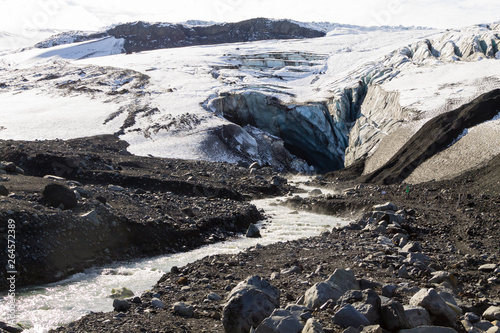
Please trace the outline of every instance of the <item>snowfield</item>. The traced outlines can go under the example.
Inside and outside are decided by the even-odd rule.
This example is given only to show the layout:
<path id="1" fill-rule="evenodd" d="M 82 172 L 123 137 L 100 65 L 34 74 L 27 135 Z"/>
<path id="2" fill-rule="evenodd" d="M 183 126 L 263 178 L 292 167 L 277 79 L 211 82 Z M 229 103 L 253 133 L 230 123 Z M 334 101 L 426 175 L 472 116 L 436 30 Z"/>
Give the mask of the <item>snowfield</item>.
<path id="1" fill-rule="evenodd" d="M 255 134 L 257 129 L 242 125 L 233 147 L 221 138 L 220 129 L 232 123 L 223 117 L 220 111 L 227 107 L 221 97 L 253 91 L 275 100 L 291 109 L 302 105 L 303 110 L 323 104 L 327 114 L 311 114 L 325 120 L 307 125 L 319 128 L 330 121 L 335 137 L 327 149 L 349 165 L 364 154 L 369 156 L 366 172 L 372 171 L 387 161 L 398 148 L 429 119 L 471 100 L 480 94 L 500 86 L 500 54 L 496 48 L 498 25 L 469 27 L 461 30 L 446 31 L 392 28 L 360 28 L 338 25 L 331 27 L 326 37 L 300 40 L 278 40 L 167 49 L 121 55 L 123 41 L 114 37 L 41 49 L 32 49 L 0 56 L 0 99 L 2 103 L 0 129 L 0 139 L 64 139 L 115 132 L 130 144 L 129 151 L 135 154 L 175 158 L 236 161 L 248 159 L 271 164 L 274 157 L 260 149 Z M 460 141 L 469 142 L 463 149 L 475 150 L 482 138 L 472 130 Z M 488 154 L 471 155 L 468 166 L 486 161 L 497 150 L 487 148 Z M 493 138 L 499 125 L 495 120 L 480 130 Z M 415 173 L 411 179 L 415 182 L 428 179 Z M 449 148 L 450 160 L 458 146 L 460 142 Z M 266 139 L 274 142 L 280 138 L 271 136 Z M 457 173 L 465 168 L 457 166 Z"/>

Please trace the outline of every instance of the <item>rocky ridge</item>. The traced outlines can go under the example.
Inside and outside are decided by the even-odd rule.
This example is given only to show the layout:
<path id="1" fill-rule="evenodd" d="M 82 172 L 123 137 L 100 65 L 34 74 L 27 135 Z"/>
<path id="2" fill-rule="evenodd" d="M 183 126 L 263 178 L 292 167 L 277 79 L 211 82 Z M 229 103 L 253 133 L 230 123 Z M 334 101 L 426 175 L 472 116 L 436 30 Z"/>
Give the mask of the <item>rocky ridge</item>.
<path id="1" fill-rule="evenodd" d="M 50 38 L 35 45 L 35 47 L 43 48 L 56 46 L 62 44 L 78 42 L 110 36 L 125 40 L 123 48 L 126 53 L 177 47 L 243 42 L 273 39 L 289 39 L 322 37 L 326 34 L 318 29 L 308 28 L 289 20 L 274 20 L 263 18 L 256 18 L 234 23 L 216 23 L 208 25 L 193 25 L 162 23 L 135 22 L 117 25 L 103 32 L 86 34 L 79 32 L 64 33 Z"/>

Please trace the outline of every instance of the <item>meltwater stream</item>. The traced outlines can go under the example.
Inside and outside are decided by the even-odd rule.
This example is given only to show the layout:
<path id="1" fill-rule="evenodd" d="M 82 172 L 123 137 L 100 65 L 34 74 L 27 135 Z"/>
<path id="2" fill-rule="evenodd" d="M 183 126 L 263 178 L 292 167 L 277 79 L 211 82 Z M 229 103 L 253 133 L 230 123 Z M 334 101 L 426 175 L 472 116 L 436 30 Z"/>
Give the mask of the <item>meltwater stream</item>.
<path id="1" fill-rule="evenodd" d="M 252 202 L 258 209 L 263 209 L 269 218 L 258 225 L 261 231 L 262 238 L 254 239 L 242 237 L 224 242 L 209 245 L 189 252 L 167 255 L 131 262 L 121 262 L 99 268 L 90 269 L 59 282 L 29 289 L 19 290 L 16 298 L 17 314 L 17 322 L 28 328 L 27 332 L 45 332 L 60 325 L 68 323 L 77 319 L 91 311 L 112 311 L 112 299 L 108 297 L 113 288 L 126 287 L 132 290 L 135 295 L 139 295 L 153 286 L 165 272 L 170 271 L 171 267 L 176 266 L 180 267 L 209 255 L 233 253 L 237 253 L 256 244 L 266 245 L 277 242 L 291 240 L 318 235 L 322 232 L 335 226 L 346 225 L 348 221 L 335 217 L 304 212 L 298 212 L 276 204 L 284 198 L 258 199 Z M 6 295 L 2 295 L 2 301 L 0 305 L 0 321 L 5 321 L 8 308 Z"/>

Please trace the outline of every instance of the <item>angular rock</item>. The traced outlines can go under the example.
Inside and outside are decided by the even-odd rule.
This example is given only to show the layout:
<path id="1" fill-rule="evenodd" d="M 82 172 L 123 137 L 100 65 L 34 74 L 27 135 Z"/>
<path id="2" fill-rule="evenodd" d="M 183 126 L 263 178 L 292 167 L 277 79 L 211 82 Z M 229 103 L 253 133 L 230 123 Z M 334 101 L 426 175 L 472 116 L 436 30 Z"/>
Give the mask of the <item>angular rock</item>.
<path id="1" fill-rule="evenodd" d="M 280 297 L 280 293 L 279 289 L 273 286 L 259 276 L 251 276 L 238 284 L 230 293 L 227 298 L 228 300 L 223 309 L 222 316 L 223 325 L 226 332 L 243 333 L 247 333 L 251 327 L 256 327 L 273 312 L 275 308 L 279 308 Z"/>
<path id="2" fill-rule="evenodd" d="M 404 308 L 405 314 L 409 328 L 414 328 L 420 326 L 428 326 L 432 325 L 432 321 L 428 312 L 425 308 L 419 306 L 405 305 Z"/>
<path id="3" fill-rule="evenodd" d="M 341 292 L 344 293 L 349 290 L 353 289 L 358 290 L 360 289 L 359 284 L 357 280 L 352 271 L 348 270 L 340 269 L 336 269 L 332 275 L 326 280 L 333 283 L 339 287 Z"/>
<path id="4" fill-rule="evenodd" d="M 390 202 L 386 202 L 388 203 L 373 206 L 372 209 L 375 211 L 391 211 L 396 212 L 397 210 L 397 206 L 394 204 Z"/>
<path id="5" fill-rule="evenodd" d="M 302 272 L 302 268 L 298 266 L 292 266 L 292 267 L 285 269 L 281 270 L 280 274 L 283 275 L 291 274 L 296 273 L 300 274 Z"/>
<path id="6" fill-rule="evenodd" d="M 8 173 L 16 173 L 17 171 L 17 167 L 14 163 L 10 162 L 0 162 L 0 170 L 3 170 Z"/>
<path id="7" fill-rule="evenodd" d="M 246 233 L 246 237 L 251 238 L 260 238 L 261 236 L 260 232 L 258 228 L 255 224 L 251 223 L 248 228 L 247 232 Z"/>
<path id="8" fill-rule="evenodd" d="M 435 289 L 431 288 L 429 289 L 422 289 L 413 296 L 410 300 L 410 305 L 415 305 L 424 307 L 434 319 L 433 318 L 433 323 L 445 324 L 449 326 L 455 326 L 455 322 L 457 315 L 446 303 L 443 299 L 437 292 Z"/>
<path id="9" fill-rule="evenodd" d="M 338 286 L 331 282 L 327 281 L 317 283 L 307 290 L 304 297 L 304 305 L 311 309 L 316 309 L 331 299 L 335 302 L 341 297 L 343 293 Z"/>
<path id="10" fill-rule="evenodd" d="M 371 324 L 366 317 L 358 311 L 350 304 L 346 304 L 338 310 L 335 314 L 332 319 L 334 324 L 335 324 L 347 327 L 351 326 L 355 328 L 362 326 L 368 326 Z"/>
<path id="11" fill-rule="evenodd" d="M 408 242 L 402 249 L 402 251 L 407 252 L 422 252 L 422 248 L 420 242 Z"/>
<path id="12" fill-rule="evenodd" d="M 75 194 L 72 190 L 67 187 L 63 185 L 57 184 L 50 184 L 45 187 L 43 191 L 43 195 L 49 204 L 55 207 L 59 207 L 62 203 L 65 209 L 69 209 L 74 208 L 77 204 L 77 199 Z"/>
<path id="13" fill-rule="evenodd" d="M 398 286 L 396 285 L 384 285 L 382 288 L 382 296 L 388 297 L 391 298 L 395 295 L 395 293 L 398 288 Z"/>
<path id="14" fill-rule="evenodd" d="M 271 180 L 271 184 L 275 186 L 282 186 L 286 184 L 287 184 L 287 179 L 283 177 L 275 175 L 276 176 L 273 176 Z"/>
<path id="15" fill-rule="evenodd" d="M 275 309 L 270 317 L 264 319 L 260 324 L 255 330 L 256 333 L 299 333 L 303 330 L 303 325 L 297 317 L 290 311 L 282 309 Z"/>
<path id="16" fill-rule="evenodd" d="M 421 326 L 416 328 L 408 329 L 404 329 L 399 331 L 399 333 L 458 333 L 455 329 L 447 327 L 433 326 Z"/>
<path id="17" fill-rule="evenodd" d="M 115 311 L 120 312 L 126 312 L 130 307 L 130 303 L 127 301 L 126 300 L 114 299 L 113 302 L 113 307 Z"/>
<path id="18" fill-rule="evenodd" d="M 444 271 L 438 271 L 432 273 L 432 277 L 429 281 L 430 283 L 434 283 L 439 284 L 445 282 L 449 283 L 453 288 L 456 288 L 458 284 L 458 281 L 456 277 L 452 274 L 448 272 Z"/>
<path id="19" fill-rule="evenodd" d="M 496 306 L 491 306 L 483 313 L 482 317 L 486 319 L 492 321 L 496 320 L 500 320 L 500 307 Z"/>
<path id="20" fill-rule="evenodd" d="M 406 267 L 406 265 L 402 265 L 398 270 L 398 275 L 399 277 L 409 279 L 410 277 L 410 276 Z"/>
<path id="21" fill-rule="evenodd" d="M 177 302 L 173 304 L 172 309 L 176 314 L 184 317 L 191 318 L 193 317 L 194 313 L 194 309 L 192 305 L 182 302 Z"/>
<path id="22" fill-rule="evenodd" d="M 351 304 L 358 311 L 362 314 L 369 320 L 370 324 L 378 324 L 380 321 L 380 316 L 381 302 L 380 298 L 375 291 L 368 289 L 363 291 L 355 290 L 349 290 L 338 300 L 337 304 L 341 307 L 347 304 Z"/>
<path id="23" fill-rule="evenodd" d="M 99 217 L 96 211 L 94 210 L 91 211 L 87 213 L 83 213 L 85 214 L 80 215 L 81 217 L 87 219 L 91 222 L 96 226 L 98 226 L 100 223 Z"/>
<path id="24" fill-rule="evenodd" d="M 324 331 L 322 325 L 316 319 L 312 318 L 308 319 L 301 333 L 324 333 Z"/>
<path id="25" fill-rule="evenodd" d="M 7 196 L 9 193 L 9 191 L 4 185 L 0 185 L 0 196 Z"/>
<path id="26" fill-rule="evenodd" d="M 387 329 L 391 331 L 396 331 L 400 329 L 408 328 L 408 325 L 406 317 L 404 308 L 402 304 L 394 300 L 390 300 L 389 302 L 382 304 L 381 308 L 381 312 L 382 326 Z"/>

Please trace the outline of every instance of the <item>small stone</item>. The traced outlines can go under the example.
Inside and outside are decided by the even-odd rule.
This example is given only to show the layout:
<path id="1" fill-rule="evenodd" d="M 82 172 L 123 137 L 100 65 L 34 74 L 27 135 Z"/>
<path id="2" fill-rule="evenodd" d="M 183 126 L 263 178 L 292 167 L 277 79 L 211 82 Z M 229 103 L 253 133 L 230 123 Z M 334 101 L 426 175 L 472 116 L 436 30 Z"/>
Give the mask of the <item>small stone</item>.
<path id="1" fill-rule="evenodd" d="M 447 327 L 433 326 L 421 326 L 416 328 L 408 329 L 404 329 L 399 331 L 399 333 L 458 333 L 455 329 Z"/>
<path id="2" fill-rule="evenodd" d="M 119 192 L 123 191 L 126 189 L 121 186 L 115 185 L 110 184 L 109 186 L 108 184 L 108 189 L 112 191 Z"/>
<path id="3" fill-rule="evenodd" d="M 394 204 L 390 202 L 387 202 L 387 203 L 379 205 L 374 205 L 372 209 L 375 211 L 393 211 L 393 212 L 397 211 L 397 206 Z"/>
<path id="4" fill-rule="evenodd" d="M 307 319 L 306 323 L 301 333 L 324 333 L 324 331 L 322 325 L 317 320 L 313 318 L 308 318 L 310 319 Z"/>
<path id="5" fill-rule="evenodd" d="M 445 282 L 449 283 L 453 288 L 456 288 L 458 284 L 458 281 L 456 277 L 452 274 L 448 272 L 444 271 L 438 271 L 432 273 L 432 277 L 429 281 L 430 283 L 434 283 L 439 284 Z"/>
<path id="6" fill-rule="evenodd" d="M 223 298 L 221 296 L 215 293 L 211 293 L 207 295 L 206 298 L 207 299 L 211 301 L 219 301 Z"/>
<path id="7" fill-rule="evenodd" d="M 255 224 L 251 223 L 249 226 L 248 231 L 247 229 L 246 237 L 251 238 L 260 238 L 261 236 L 260 232 L 258 228 Z"/>
<path id="8" fill-rule="evenodd" d="M 474 313 L 472 312 L 468 312 L 463 315 L 464 319 L 471 323 L 475 323 L 479 321 L 480 321 L 480 317 Z"/>
<path id="9" fill-rule="evenodd" d="M 302 268 L 298 266 L 293 266 L 287 269 L 281 270 L 280 274 L 282 275 L 293 274 L 295 273 L 300 274 L 302 272 Z"/>
<path id="10" fill-rule="evenodd" d="M 157 308 L 162 309 L 164 308 L 164 304 L 161 300 L 157 298 L 153 298 L 151 302 L 151 306 L 152 304 L 153 308 Z"/>
<path id="11" fill-rule="evenodd" d="M 407 252 L 422 252 L 422 248 L 420 243 L 418 242 L 408 242 L 402 249 L 402 251 Z"/>
<path id="12" fill-rule="evenodd" d="M 66 179 L 65 178 L 53 175 L 46 175 L 42 177 L 45 179 L 55 180 L 62 181 L 66 181 Z"/>
<path id="13" fill-rule="evenodd" d="M 410 276 L 406 267 L 406 265 L 402 265 L 399 269 L 398 271 L 398 275 L 399 277 L 409 279 L 410 277 Z"/>
<path id="14" fill-rule="evenodd" d="M 126 312 L 130 307 L 130 305 L 128 301 L 119 299 L 114 299 L 113 302 L 113 307 L 115 311 L 122 312 Z"/>
<path id="15" fill-rule="evenodd" d="M 500 320 L 500 307 L 496 306 L 490 306 L 483 314 L 483 318 L 484 318 L 491 321 L 498 320 Z"/>
<path id="16" fill-rule="evenodd" d="M 94 224 L 96 226 L 100 225 L 100 221 L 97 212 L 94 210 L 91 211 L 87 213 L 85 213 L 79 216 L 81 217 L 88 220 Z"/>
<path id="17" fill-rule="evenodd" d="M 114 288 L 111 290 L 111 294 L 110 297 L 113 298 L 121 299 L 124 298 L 133 297 L 134 295 L 134 293 L 129 289 L 125 287 L 120 287 L 122 288 Z"/>
<path id="18" fill-rule="evenodd" d="M 188 284 L 189 283 L 189 279 L 187 277 L 183 276 L 184 277 L 179 278 L 177 282 L 177 284 L 181 285 L 185 285 L 184 286 Z"/>
<path id="19" fill-rule="evenodd" d="M 497 265 L 495 264 L 483 264 L 485 265 L 481 265 L 479 268 L 480 271 L 489 272 L 493 272 L 497 267 Z"/>
<path id="20" fill-rule="evenodd" d="M 0 185 L 0 196 L 7 196 L 9 193 L 9 191 L 4 185 Z"/>
<path id="21" fill-rule="evenodd" d="M 194 313 L 194 309 L 193 306 L 183 302 L 177 302 L 173 305 L 172 309 L 176 314 L 189 318 L 193 317 Z"/>

